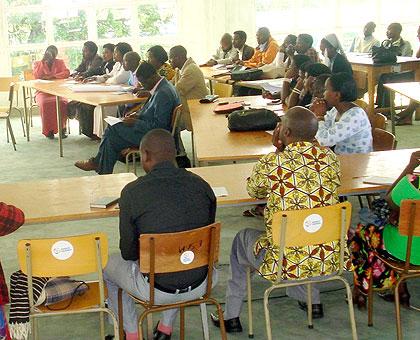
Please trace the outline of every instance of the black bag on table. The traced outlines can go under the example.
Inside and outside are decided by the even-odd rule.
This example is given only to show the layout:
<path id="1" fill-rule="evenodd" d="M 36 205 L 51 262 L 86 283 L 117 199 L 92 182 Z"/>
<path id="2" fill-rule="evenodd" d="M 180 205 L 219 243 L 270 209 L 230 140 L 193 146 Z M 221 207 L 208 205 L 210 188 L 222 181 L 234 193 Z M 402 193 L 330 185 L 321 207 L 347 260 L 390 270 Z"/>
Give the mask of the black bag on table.
<path id="1" fill-rule="evenodd" d="M 265 109 L 250 109 L 246 110 L 238 110 L 231 113 L 228 117 L 228 127 L 230 131 L 258 131 L 273 130 L 276 126 L 280 119 L 273 111 Z"/>
<path id="2" fill-rule="evenodd" d="M 372 46 L 372 59 L 374 64 L 393 64 L 397 62 L 397 56 L 400 52 L 400 49 L 396 46 L 392 46 L 392 44 L 391 40 L 384 40 L 381 45 L 382 46 Z"/>
<path id="3" fill-rule="evenodd" d="M 231 73 L 231 79 L 237 81 L 244 81 L 257 80 L 261 79 L 262 75 L 263 75 L 263 71 L 259 69 L 248 69 L 244 70 L 233 70 Z"/>

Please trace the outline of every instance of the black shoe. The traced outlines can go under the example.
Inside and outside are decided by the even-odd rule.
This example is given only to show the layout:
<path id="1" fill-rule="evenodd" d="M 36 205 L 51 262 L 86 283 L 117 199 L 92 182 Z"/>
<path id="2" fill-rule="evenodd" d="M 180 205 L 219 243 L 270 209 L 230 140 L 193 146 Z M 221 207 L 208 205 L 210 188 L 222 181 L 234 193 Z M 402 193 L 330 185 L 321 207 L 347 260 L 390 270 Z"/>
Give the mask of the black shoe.
<path id="1" fill-rule="evenodd" d="M 62 129 L 62 139 L 64 139 L 68 137 L 69 136 L 65 133 L 67 132 L 66 129 Z"/>
<path id="2" fill-rule="evenodd" d="M 225 325 L 225 329 L 227 333 L 235 333 L 242 332 L 243 330 L 240 321 L 239 317 L 237 317 L 232 319 L 226 320 L 224 320 Z M 210 316 L 213 323 L 216 327 L 220 327 L 220 321 L 217 313 L 211 313 Z"/>
<path id="3" fill-rule="evenodd" d="M 171 335 L 166 334 L 162 332 L 157 329 L 158 325 L 157 323 L 153 331 L 153 340 L 169 340 L 171 339 Z"/>
<path id="4" fill-rule="evenodd" d="M 54 133 L 55 132 L 51 131 L 45 136 L 49 139 L 54 139 Z"/>
<path id="5" fill-rule="evenodd" d="M 312 318 L 315 319 L 323 318 L 324 315 L 323 310 L 323 305 L 321 304 L 312 304 Z M 299 308 L 307 312 L 307 304 L 304 302 L 298 301 Z"/>

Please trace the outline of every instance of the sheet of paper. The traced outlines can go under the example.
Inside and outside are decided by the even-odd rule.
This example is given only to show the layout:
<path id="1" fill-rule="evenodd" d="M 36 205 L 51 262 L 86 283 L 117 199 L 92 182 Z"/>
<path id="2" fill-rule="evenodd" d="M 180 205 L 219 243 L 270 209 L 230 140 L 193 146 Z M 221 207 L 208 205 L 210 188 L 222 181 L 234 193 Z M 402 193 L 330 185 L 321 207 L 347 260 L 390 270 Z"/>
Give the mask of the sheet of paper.
<path id="1" fill-rule="evenodd" d="M 212 189 L 216 197 L 224 197 L 228 196 L 228 193 L 226 188 L 224 187 L 212 187 Z"/>
<path id="2" fill-rule="evenodd" d="M 265 132 L 271 135 L 273 135 L 274 131 L 275 130 L 269 130 L 265 131 Z"/>
<path id="3" fill-rule="evenodd" d="M 382 185 L 391 185 L 394 183 L 395 179 L 396 178 L 385 177 L 375 176 L 371 176 L 373 177 L 369 177 L 363 180 L 363 183 L 367 184 Z"/>
<path id="4" fill-rule="evenodd" d="M 78 85 L 73 85 L 69 88 L 74 92 L 121 92 L 122 90 L 122 86 L 120 85 L 106 85 L 86 84 L 76 84 Z"/>
<path id="5" fill-rule="evenodd" d="M 119 118 L 111 116 L 107 116 L 104 120 L 108 125 L 112 126 L 118 123 L 120 123 L 123 121 Z"/>
<path id="6" fill-rule="evenodd" d="M 53 81 L 51 80 L 37 79 L 32 81 L 35 81 L 33 82 L 42 83 L 52 83 Z"/>

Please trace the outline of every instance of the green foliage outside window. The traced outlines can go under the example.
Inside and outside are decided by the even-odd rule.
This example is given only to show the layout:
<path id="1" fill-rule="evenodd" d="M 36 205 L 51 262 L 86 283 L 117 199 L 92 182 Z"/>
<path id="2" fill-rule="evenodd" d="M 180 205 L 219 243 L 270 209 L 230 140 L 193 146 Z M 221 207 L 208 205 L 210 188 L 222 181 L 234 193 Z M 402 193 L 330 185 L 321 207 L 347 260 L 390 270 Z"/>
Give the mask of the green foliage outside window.
<path id="1" fill-rule="evenodd" d="M 98 11 L 97 17 L 105 17 L 97 20 L 98 26 L 97 31 L 98 29 L 98 37 L 102 39 L 105 38 L 113 38 L 128 37 L 130 34 L 129 23 L 129 19 L 122 17 L 122 15 L 118 18 L 111 9 L 106 9 L 108 10 L 104 10 Z M 104 12 L 106 13 L 106 17 L 103 16 Z"/>
<path id="2" fill-rule="evenodd" d="M 53 20 L 54 30 L 54 39 L 57 41 L 70 41 L 87 40 L 88 36 L 87 23 L 86 15 L 85 11 L 78 11 L 78 15 L 76 16 L 65 18 L 56 18 Z"/>
<path id="3" fill-rule="evenodd" d="M 173 19 L 173 13 L 165 15 L 160 13 L 157 5 L 147 4 L 138 6 L 138 15 L 140 30 L 140 36 L 152 36 L 160 34 L 160 26 L 167 24 Z"/>
<path id="4" fill-rule="evenodd" d="M 45 23 L 42 19 L 41 13 L 28 13 L 23 15 L 19 14 L 13 14 L 8 17 L 8 26 L 9 40 L 10 44 L 22 44 L 41 43 L 46 40 L 46 36 Z"/>

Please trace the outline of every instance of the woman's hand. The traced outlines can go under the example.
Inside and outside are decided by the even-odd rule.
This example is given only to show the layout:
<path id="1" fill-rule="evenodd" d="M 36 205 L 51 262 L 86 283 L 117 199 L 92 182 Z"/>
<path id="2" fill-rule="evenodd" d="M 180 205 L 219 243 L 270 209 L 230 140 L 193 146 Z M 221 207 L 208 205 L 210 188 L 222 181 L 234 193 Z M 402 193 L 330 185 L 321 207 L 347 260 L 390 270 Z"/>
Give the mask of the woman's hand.
<path id="1" fill-rule="evenodd" d="M 285 75 L 285 78 L 292 79 L 296 79 L 298 77 L 298 73 L 294 67 L 290 67 L 287 71 Z"/>
<path id="2" fill-rule="evenodd" d="M 410 159 L 409 166 L 413 168 L 413 170 L 420 165 L 420 150 L 419 150 L 412 153 Z"/>
<path id="3" fill-rule="evenodd" d="M 319 119 L 323 119 L 327 111 L 327 105 L 324 99 L 316 99 L 311 105 L 309 108 L 317 117 Z"/>

